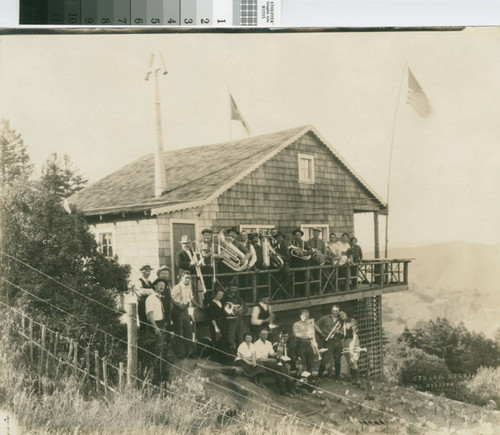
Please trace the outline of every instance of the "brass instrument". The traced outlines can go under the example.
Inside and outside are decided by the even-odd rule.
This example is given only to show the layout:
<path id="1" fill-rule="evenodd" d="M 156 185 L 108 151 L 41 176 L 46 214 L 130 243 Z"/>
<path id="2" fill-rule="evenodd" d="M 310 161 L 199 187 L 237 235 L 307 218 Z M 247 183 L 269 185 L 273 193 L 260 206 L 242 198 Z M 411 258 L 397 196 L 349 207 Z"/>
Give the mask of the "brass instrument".
<path id="1" fill-rule="evenodd" d="M 289 246 L 290 254 L 290 255 L 301 259 L 306 261 L 310 260 L 311 256 L 311 254 L 307 255 L 305 250 L 299 247 L 292 244 Z"/>
<path id="2" fill-rule="evenodd" d="M 328 335 L 325 340 L 326 342 L 330 340 L 333 336 L 336 333 L 334 332 L 340 331 L 341 325 L 341 323 L 338 319 L 337 321 L 334 325 L 332 329 Z"/>
<path id="3" fill-rule="evenodd" d="M 199 244 L 195 241 L 194 240 L 191 244 L 191 248 L 193 253 L 195 263 L 195 267 L 196 273 L 200 283 L 200 289 L 201 287 L 203 293 L 206 293 L 206 288 L 204 280 L 201 269 L 201 265 L 204 264 L 204 258 L 201 252 L 201 250 Z"/>
<path id="4" fill-rule="evenodd" d="M 223 263 L 233 270 L 238 272 L 247 269 L 248 265 L 248 260 L 243 252 L 242 252 L 233 244 L 227 241 L 224 235 L 223 230 L 217 235 L 218 239 L 218 243 L 217 247 L 218 251 L 218 254 L 221 258 Z"/>
<path id="5" fill-rule="evenodd" d="M 269 236 L 262 236 L 262 242 L 263 264 L 268 267 L 272 266 L 276 268 L 280 268 L 283 267 L 284 263 L 283 259 L 281 257 L 275 250 L 271 245 L 269 241 Z"/>
<path id="6" fill-rule="evenodd" d="M 313 260 L 319 264 L 321 266 L 325 264 L 326 260 L 326 256 L 320 252 L 316 249 L 314 249 L 314 251 L 312 255 Z"/>
<path id="7" fill-rule="evenodd" d="M 243 309 L 242 305 L 238 304 L 235 304 L 231 302 L 227 302 L 224 307 L 224 309 L 227 315 L 232 316 L 236 316 L 242 313 Z"/>

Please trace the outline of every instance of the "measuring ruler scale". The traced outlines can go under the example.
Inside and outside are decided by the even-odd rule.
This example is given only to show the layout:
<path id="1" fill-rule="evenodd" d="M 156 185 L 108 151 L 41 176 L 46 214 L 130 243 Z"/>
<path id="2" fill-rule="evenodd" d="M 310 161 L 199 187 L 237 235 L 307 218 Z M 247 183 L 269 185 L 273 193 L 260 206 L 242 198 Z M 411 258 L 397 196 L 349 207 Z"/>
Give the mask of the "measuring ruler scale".
<path id="1" fill-rule="evenodd" d="M 119 27 L 124 26 L 149 26 L 218 27 L 272 27 L 281 25 L 281 0 L 20 0 L 20 25 L 77 26 Z"/>

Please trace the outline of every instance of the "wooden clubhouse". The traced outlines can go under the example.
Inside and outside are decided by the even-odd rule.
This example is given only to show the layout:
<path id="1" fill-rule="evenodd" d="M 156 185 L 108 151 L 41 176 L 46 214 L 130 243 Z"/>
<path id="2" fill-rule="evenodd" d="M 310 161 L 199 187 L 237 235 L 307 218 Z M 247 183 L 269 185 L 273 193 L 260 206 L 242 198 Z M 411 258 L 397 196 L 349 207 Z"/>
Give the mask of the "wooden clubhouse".
<path id="1" fill-rule="evenodd" d="M 231 227 L 267 234 L 273 226 L 285 233 L 289 239 L 292 229 L 299 227 L 305 232 L 305 241 L 312 236 L 311 229 L 316 226 L 322 230 L 322 238 L 327 239 L 330 232 L 355 234 L 354 213 L 372 213 L 374 217 L 375 259 L 367 260 L 345 276 L 334 265 L 291 269 L 291 279 L 285 286 L 272 271 L 238 272 L 249 277 L 239 289 L 240 296 L 251 304 L 264 296 L 269 296 L 279 324 L 289 324 L 297 319 L 299 308 L 308 307 L 315 318 L 328 312 L 334 302 L 358 320 L 361 345 L 369 350 L 360 360 L 360 370 L 371 376 L 379 376 L 382 366 L 382 324 L 381 297 L 384 293 L 407 290 L 409 259 L 379 259 L 378 216 L 387 212 L 387 206 L 313 126 L 305 126 L 273 133 L 216 144 L 162 152 L 164 172 L 152 153 L 140 158 L 72 196 L 68 201 L 83 210 L 101 249 L 106 255 L 117 255 L 121 263 L 130 264 L 136 276 L 140 265 L 148 263 L 155 267 L 166 263 L 175 271 L 174 257 L 182 235 L 188 235 L 193 240 L 199 240 L 202 228 L 211 228 L 215 233 Z M 196 317 L 201 332 L 206 321 L 203 312 L 197 312 Z"/>

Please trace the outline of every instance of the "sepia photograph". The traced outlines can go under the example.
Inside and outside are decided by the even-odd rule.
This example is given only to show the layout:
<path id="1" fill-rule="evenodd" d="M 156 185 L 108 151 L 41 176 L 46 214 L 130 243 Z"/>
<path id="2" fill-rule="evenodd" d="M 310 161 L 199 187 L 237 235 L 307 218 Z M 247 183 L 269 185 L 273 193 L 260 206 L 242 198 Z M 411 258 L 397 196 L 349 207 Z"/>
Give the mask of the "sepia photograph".
<path id="1" fill-rule="evenodd" d="M 0 426 L 2 433 L 95 434 L 423 434 L 492 435 L 500 431 L 500 205 L 496 195 L 500 184 L 500 27 L 359 30 L 323 29 L 240 31 L 196 31 L 79 29 L 0 32 L 0 314 Z"/>

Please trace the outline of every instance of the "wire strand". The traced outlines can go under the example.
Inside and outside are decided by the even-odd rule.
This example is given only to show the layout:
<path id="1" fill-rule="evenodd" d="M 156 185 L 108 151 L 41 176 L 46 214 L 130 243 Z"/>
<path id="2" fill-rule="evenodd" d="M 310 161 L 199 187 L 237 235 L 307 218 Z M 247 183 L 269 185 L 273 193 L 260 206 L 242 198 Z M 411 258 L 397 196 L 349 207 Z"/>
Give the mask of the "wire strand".
<path id="1" fill-rule="evenodd" d="M 422 425 L 408 421 L 403 418 L 369 406 L 360 402 L 351 399 L 314 385 L 304 382 L 303 384 L 316 389 L 338 399 L 342 399 L 362 407 L 369 410 L 391 418 L 395 418 L 410 425 L 423 429 Z M 124 314 L 120 311 L 107 306 L 85 295 L 84 295 L 68 286 L 59 282 L 53 278 L 46 274 L 16 258 L 4 253 L 2 250 L 0 252 L 16 261 L 17 261 L 33 270 L 42 274 L 58 284 L 82 296 L 91 301 L 95 302 L 111 311 L 121 314 Z M 227 356 L 230 356 L 234 358 L 234 355 L 206 344 L 197 342 L 196 340 L 181 336 L 173 332 L 160 328 L 159 329 L 163 332 L 179 338 L 216 351 Z M 295 378 L 287 374 L 278 371 L 257 363 L 258 366 L 268 371 L 295 381 Z M 139 349 L 156 357 L 174 367 L 183 371 L 183 369 L 175 365 L 155 354 L 138 346 L 135 346 Z M 44 302 L 50 303 L 34 295 L 26 290 L 22 289 L 33 296 Z M 20 288 L 20 287 L 1 277 L 0 278 L 3 280 L 16 287 Z M 224 388 L 232 393 L 236 393 L 218 384 L 214 384 L 219 386 L 219 388 Z M 139 320 L 140 324 L 148 325 L 148 323 Z M 112 335 L 104 331 L 103 332 L 113 337 Z M 54 307 L 62 311 L 62 308 Z M 66 312 L 66 314 L 72 315 L 71 314 Z M 89 326 L 93 327 L 85 323 Z"/>

